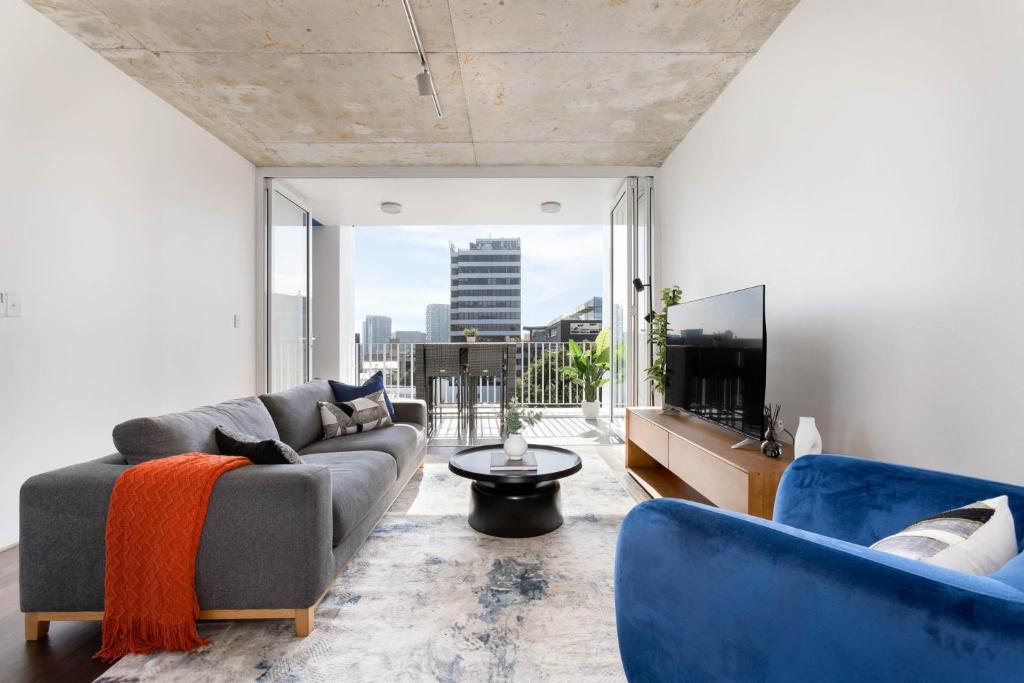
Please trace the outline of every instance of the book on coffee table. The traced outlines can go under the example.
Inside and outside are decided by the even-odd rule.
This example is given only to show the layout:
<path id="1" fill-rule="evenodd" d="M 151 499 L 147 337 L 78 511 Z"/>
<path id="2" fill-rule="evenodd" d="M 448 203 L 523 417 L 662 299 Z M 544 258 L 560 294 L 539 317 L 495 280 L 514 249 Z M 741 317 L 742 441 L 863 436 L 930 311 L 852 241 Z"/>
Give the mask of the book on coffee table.
<path id="1" fill-rule="evenodd" d="M 526 452 L 521 460 L 510 460 L 503 451 L 494 451 L 491 457 L 491 466 L 490 468 L 492 472 L 522 472 L 537 471 L 538 467 L 536 457 L 534 453 L 530 451 Z"/>

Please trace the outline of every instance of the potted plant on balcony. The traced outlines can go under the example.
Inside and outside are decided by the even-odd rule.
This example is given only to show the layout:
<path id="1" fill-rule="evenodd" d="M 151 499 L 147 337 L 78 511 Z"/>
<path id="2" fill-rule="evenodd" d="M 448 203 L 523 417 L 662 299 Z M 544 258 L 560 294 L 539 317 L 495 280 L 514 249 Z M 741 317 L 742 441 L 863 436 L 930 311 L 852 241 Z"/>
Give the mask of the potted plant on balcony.
<path id="1" fill-rule="evenodd" d="M 466 339 L 467 343 L 475 343 L 478 331 L 476 328 L 468 327 L 463 330 L 464 335 Z"/>
<path id="2" fill-rule="evenodd" d="M 569 341 L 570 365 L 563 369 L 564 374 L 575 384 L 582 387 L 584 396 L 581 405 L 584 418 L 591 421 L 598 417 L 600 406 L 598 391 L 608 380 L 607 373 L 610 368 L 610 356 L 609 333 L 608 329 L 603 329 L 592 344 L 585 349 L 572 340 Z"/>
<path id="3" fill-rule="evenodd" d="M 525 427 L 534 425 L 542 419 L 541 411 L 526 411 L 514 398 L 507 406 L 505 414 L 505 422 L 506 436 L 503 446 L 506 454 L 510 460 L 520 460 L 529 448 L 522 432 Z"/>

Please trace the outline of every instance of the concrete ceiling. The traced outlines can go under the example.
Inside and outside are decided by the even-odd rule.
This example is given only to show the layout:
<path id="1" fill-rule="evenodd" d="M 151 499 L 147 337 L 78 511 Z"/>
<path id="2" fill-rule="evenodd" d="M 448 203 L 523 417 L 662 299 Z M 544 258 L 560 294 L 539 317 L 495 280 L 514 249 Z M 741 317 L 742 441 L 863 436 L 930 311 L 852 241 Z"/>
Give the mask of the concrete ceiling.
<path id="1" fill-rule="evenodd" d="M 400 0 L 26 0 L 51 19 L 258 166 L 659 165 L 784 18 L 798 0 L 411 0 L 445 116 L 438 120 L 429 98 L 417 96 L 415 77 L 420 67 Z"/>

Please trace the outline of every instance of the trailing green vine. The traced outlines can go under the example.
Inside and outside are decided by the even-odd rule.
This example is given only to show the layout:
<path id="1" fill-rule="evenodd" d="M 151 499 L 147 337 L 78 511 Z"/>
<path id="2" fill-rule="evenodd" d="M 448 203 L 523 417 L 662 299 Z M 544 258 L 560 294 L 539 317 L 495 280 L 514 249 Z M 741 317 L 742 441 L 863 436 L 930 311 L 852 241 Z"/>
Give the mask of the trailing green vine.
<path id="1" fill-rule="evenodd" d="M 667 354 L 666 341 L 668 330 L 668 307 L 680 303 L 682 296 L 682 292 L 679 286 L 671 286 L 661 290 L 662 310 L 654 314 L 648 328 L 648 340 L 654 347 L 654 360 L 646 372 L 646 377 L 652 384 L 658 393 L 664 394 L 666 383 L 666 372 Z"/>

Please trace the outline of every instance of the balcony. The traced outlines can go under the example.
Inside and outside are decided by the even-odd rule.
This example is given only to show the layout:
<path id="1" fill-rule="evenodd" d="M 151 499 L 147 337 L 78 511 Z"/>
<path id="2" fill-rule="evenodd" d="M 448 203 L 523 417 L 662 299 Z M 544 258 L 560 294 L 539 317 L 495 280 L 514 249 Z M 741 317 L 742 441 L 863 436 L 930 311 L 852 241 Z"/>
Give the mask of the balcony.
<path id="1" fill-rule="evenodd" d="M 569 382 L 562 371 L 570 362 L 568 342 L 518 342 L 516 346 L 516 384 L 513 395 L 520 404 L 541 411 L 543 418 L 539 423 L 526 429 L 524 434 L 528 440 L 537 443 L 591 443 L 598 444 L 621 443 L 621 438 L 604 413 L 597 421 L 583 420 L 580 404 L 583 399 L 582 388 Z M 378 371 L 384 372 L 386 390 L 392 396 L 416 398 L 415 353 L 418 343 L 362 343 L 355 346 L 355 374 L 360 384 Z M 475 429 L 475 442 L 500 441 L 500 380 L 496 378 L 477 378 L 474 388 L 478 408 Z M 467 442 L 466 434 L 460 434 L 456 417 L 458 388 L 456 379 L 435 380 L 440 400 L 441 421 L 432 434 L 432 443 L 443 445 Z M 606 407 L 609 397 L 606 385 L 604 399 Z M 586 349 L 590 343 L 584 342 L 580 344 Z"/>

